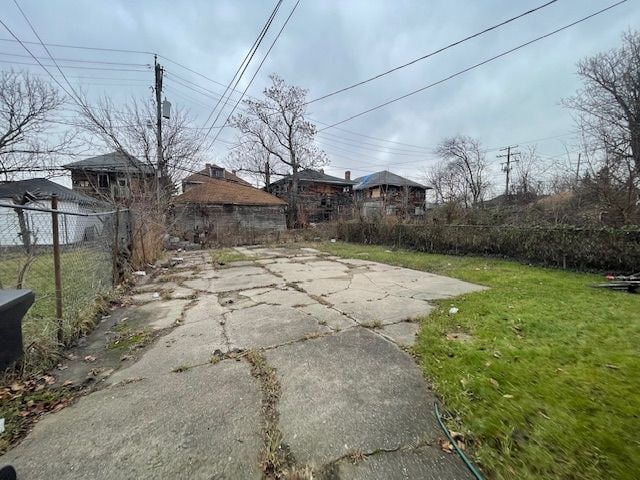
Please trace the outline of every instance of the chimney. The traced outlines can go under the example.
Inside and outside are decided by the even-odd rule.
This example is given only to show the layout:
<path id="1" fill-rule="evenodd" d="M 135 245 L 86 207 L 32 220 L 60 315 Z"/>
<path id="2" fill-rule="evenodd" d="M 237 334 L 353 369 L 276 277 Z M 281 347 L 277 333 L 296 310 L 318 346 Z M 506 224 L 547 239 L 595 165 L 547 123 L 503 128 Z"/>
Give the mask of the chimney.
<path id="1" fill-rule="evenodd" d="M 345 180 L 350 181 L 351 179 L 351 172 L 349 171 L 345 171 L 345 172 L 344 176 Z"/>

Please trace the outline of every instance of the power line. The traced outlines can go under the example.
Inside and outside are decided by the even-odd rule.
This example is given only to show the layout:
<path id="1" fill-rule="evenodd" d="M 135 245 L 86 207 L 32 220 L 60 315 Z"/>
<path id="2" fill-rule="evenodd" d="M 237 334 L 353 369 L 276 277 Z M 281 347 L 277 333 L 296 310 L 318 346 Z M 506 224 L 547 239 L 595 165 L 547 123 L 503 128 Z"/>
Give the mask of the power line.
<path id="1" fill-rule="evenodd" d="M 255 79 L 257 75 L 274 46 L 297 8 L 301 0 L 297 0 L 288 16 L 265 54 L 249 82 L 243 91 L 240 97 L 237 101 L 233 108 L 223 123 L 222 127 L 214 138 L 211 143 L 213 145 L 218 138 L 224 128 L 251 85 Z"/>
<path id="2" fill-rule="evenodd" d="M 154 55 L 154 52 L 126 49 L 107 48 L 84 46 L 73 45 L 52 43 L 47 43 L 44 45 L 51 47 L 97 51 L 103 51 L 125 53 L 139 54 L 150 55 Z M 28 44 L 42 46 L 42 44 L 38 42 L 15 40 L 17 39 L 8 39 L 0 38 L 0 41 L 11 42 L 16 42 L 21 44 Z"/>
<path id="3" fill-rule="evenodd" d="M 203 125 L 205 127 L 215 112 L 221 101 L 225 98 L 224 105 L 219 111 L 211 125 L 211 129 L 214 126 L 226 105 L 229 97 L 225 97 L 229 90 L 235 90 L 245 72 L 268 31 L 282 3 L 282 0 L 278 0 L 268 19 L 250 49 L 245 56 L 222 95 L 209 114 Z M 210 132 L 210 130 L 204 135 L 203 144 Z"/>
<path id="4" fill-rule="evenodd" d="M 124 62 L 115 62 L 92 60 L 79 59 L 67 58 L 62 58 L 58 57 L 57 60 L 60 61 L 65 61 L 77 63 L 104 64 L 109 65 L 132 66 L 145 67 L 149 67 L 149 64 L 132 63 Z M 4 52 L 0 52 L 0 55 L 17 57 L 26 58 L 31 58 L 31 56 L 13 53 Z M 50 57 L 37 57 L 38 59 L 43 60 L 48 60 Z"/>
<path id="5" fill-rule="evenodd" d="M 317 131 L 322 131 L 345 123 L 359 117 L 426 90 L 436 86 L 481 66 L 496 60 L 525 47 L 541 40 L 549 37 L 578 24 L 603 13 L 620 5 L 628 0 L 622 0 L 616 3 L 571 23 L 517 46 L 457 72 L 437 81 L 408 93 L 385 102 L 327 126 Z"/>
<path id="6" fill-rule="evenodd" d="M 98 67 L 94 67 L 78 65 L 63 65 L 63 67 L 68 68 L 88 70 L 110 71 L 125 72 L 141 72 L 146 73 L 146 70 L 137 69 L 121 68 Z M 38 65 L 42 67 L 44 65 L 41 63 L 35 63 L 15 61 L 5 60 L 0 60 L 0 63 L 3 63 L 19 65 L 38 66 Z M 55 65 L 48 64 L 44 66 L 55 67 Z M 31 58 L 35 58 L 35 56 Z"/>
<path id="7" fill-rule="evenodd" d="M 557 2 L 557 0 L 552 0 L 537 7 L 524 12 L 478 32 L 456 41 L 429 53 L 403 64 L 395 67 L 369 78 L 331 92 L 309 101 L 307 105 L 330 97 L 368 83 L 394 72 L 436 55 L 451 48 L 470 40 L 476 38 L 526 16 L 536 12 L 552 4 Z"/>

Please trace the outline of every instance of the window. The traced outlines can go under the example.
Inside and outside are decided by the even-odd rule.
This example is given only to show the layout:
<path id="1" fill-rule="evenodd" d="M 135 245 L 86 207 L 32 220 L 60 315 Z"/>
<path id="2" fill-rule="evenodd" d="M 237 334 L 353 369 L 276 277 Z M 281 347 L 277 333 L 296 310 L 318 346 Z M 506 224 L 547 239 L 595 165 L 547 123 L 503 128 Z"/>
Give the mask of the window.
<path id="1" fill-rule="evenodd" d="M 125 178 L 118 178 L 117 182 L 119 187 L 123 187 L 123 188 L 127 186 L 127 179 Z"/>
<path id="2" fill-rule="evenodd" d="M 104 173 L 100 173 L 99 175 L 98 173 L 98 184 L 99 188 L 108 188 L 109 186 L 109 179 L 108 174 Z"/>

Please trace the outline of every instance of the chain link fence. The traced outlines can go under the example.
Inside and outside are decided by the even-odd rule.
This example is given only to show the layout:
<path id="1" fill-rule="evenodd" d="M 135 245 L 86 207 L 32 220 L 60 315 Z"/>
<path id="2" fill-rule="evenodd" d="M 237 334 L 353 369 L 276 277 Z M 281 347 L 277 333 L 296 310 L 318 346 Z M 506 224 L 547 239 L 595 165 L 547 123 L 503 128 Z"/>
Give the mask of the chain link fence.
<path id="1" fill-rule="evenodd" d="M 0 289 L 24 288 L 32 290 L 37 297 L 23 322 L 24 349 L 32 357 L 50 358 L 51 350 L 72 341 L 92 326 L 102 301 L 120 279 L 128 259 L 130 247 L 130 220 L 128 211 L 93 212 L 71 202 L 58 202 L 55 197 L 50 201 L 29 202 L 28 206 L 0 203 Z"/>

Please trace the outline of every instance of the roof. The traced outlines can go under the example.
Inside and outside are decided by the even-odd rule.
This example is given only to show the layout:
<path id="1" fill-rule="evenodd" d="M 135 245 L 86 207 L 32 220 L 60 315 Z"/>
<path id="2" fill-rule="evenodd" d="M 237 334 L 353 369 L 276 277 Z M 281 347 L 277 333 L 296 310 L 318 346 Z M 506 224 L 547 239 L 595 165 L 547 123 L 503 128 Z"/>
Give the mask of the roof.
<path id="1" fill-rule="evenodd" d="M 300 182 L 317 183 L 339 185 L 345 186 L 354 185 L 358 182 L 325 174 L 323 171 L 318 171 L 310 169 L 300 170 L 298 174 L 298 178 Z M 291 181 L 292 176 L 288 175 L 277 181 L 271 184 L 278 184 Z"/>
<path id="2" fill-rule="evenodd" d="M 286 202 L 277 197 L 266 192 L 250 186 L 231 182 L 214 179 L 209 179 L 212 180 L 187 190 L 185 193 L 178 196 L 173 199 L 174 203 L 183 204 L 189 203 L 215 205 L 222 205 L 226 204 L 239 205 L 286 205 Z"/>
<path id="3" fill-rule="evenodd" d="M 186 177 L 182 180 L 183 184 L 186 183 L 194 183 L 199 184 L 209 180 L 221 180 L 210 176 L 208 171 L 209 167 L 218 168 L 224 170 L 224 181 L 239 183 L 245 185 L 250 186 L 250 183 L 244 180 L 233 173 L 215 164 L 208 165 L 201 170 Z"/>
<path id="4" fill-rule="evenodd" d="M 75 202 L 82 205 L 98 205 L 102 203 L 98 200 L 68 188 L 44 178 L 35 178 L 25 180 L 0 183 L 0 198 L 5 199 L 12 199 L 16 196 L 20 196 L 27 192 L 33 195 L 38 200 L 49 200 L 52 194 L 56 194 L 60 200 L 65 201 Z"/>
<path id="5" fill-rule="evenodd" d="M 114 152 L 106 154 L 88 158 L 75 162 L 64 165 L 64 168 L 71 170 L 83 170 L 103 172 L 120 172 L 135 173 L 154 174 L 154 168 L 150 165 L 144 163 L 133 157 L 120 152 Z"/>
<path id="6" fill-rule="evenodd" d="M 363 176 L 355 179 L 356 185 L 354 190 L 362 190 L 382 185 L 403 186 L 407 186 L 425 189 L 430 189 L 430 187 L 425 186 L 413 181 L 388 171 L 382 171 Z"/>

